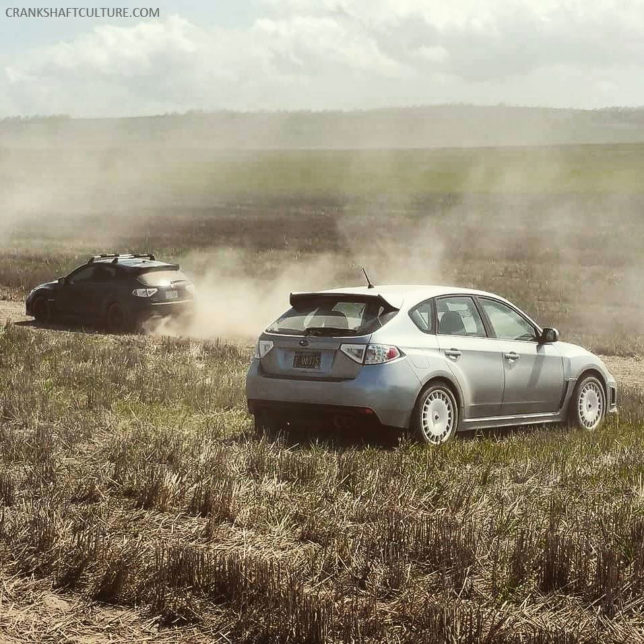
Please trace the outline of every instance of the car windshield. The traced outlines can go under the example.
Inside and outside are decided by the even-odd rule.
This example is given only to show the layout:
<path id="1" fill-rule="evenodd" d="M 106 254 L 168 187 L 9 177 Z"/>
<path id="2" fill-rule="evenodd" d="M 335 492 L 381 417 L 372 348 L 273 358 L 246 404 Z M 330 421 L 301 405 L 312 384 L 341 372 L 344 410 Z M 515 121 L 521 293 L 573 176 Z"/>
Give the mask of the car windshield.
<path id="1" fill-rule="evenodd" d="M 371 333 L 382 326 L 396 315 L 397 310 L 384 305 L 382 301 L 374 298 L 369 300 L 325 296 L 308 298 L 298 303 L 284 314 L 268 328 L 266 332 L 289 335 L 344 336 L 363 335 Z"/>
<path id="2" fill-rule="evenodd" d="M 142 273 L 137 278 L 139 282 L 146 286 L 157 287 L 170 286 L 173 282 L 189 281 L 185 274 L 178 270 L 159 270 L 155 271 L 150 271 Z"/>

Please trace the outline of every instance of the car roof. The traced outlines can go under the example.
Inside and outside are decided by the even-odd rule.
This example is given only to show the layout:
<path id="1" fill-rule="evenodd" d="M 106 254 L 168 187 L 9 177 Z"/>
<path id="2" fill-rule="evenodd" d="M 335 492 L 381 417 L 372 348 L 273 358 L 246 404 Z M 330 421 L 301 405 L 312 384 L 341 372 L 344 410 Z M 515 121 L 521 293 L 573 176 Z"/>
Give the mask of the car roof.
<path id="1" fill-rule="evenodd" d="M 420 302 L 433 297 L 454 294 L 490 296 L 503 301 L 508 301 L 500 296 L 489 292 L 478 290 L 446 285 L 378 285 L 371 288 L 365 286 L 336 288 L 317 292 L 328 294 L 356 295 L 380 297 L 396 308 L 411 307 Z"/>

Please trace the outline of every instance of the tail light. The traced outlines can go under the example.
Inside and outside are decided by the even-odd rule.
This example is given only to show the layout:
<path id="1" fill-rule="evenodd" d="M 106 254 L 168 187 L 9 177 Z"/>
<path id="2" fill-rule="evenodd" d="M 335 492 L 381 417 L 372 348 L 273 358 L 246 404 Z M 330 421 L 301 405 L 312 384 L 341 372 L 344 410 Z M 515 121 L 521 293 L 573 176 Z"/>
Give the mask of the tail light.
<path id="1" fill-rule="evenodd" d="M 351 359 L 359 364 L 363 363 L 366 349 L 366 345 L 362 344 L 343 344 L 340 346 L 340 350 Z"/>
<path id="2" fill-rule="evenodd" d="M 404 355 L 398 348 L 392 345 L 371 344 L 367 345 L 353 344 L 342 344 L 340 350 L 351 359 L 360 364 L 370 365 L 386 363 L 396 359 Z"/>
<path id="3" fill-rule="evenodd" d="M 367 364 L 379 364 L 391 361 L 401 357 L 402 353 L 397 347 L 390 345 L 370 344 L 367 348 L 364 363 Z"/>
<path id="4" fill-rule="evenodd" d="M 158 289 L 156 288 L 139 288 L 132 291 L 132 295 L 139 297 L 150 297 L 157 293 Z"/>
<path id="5" fill-rule="evenodd" d="M 270 352 L 274 345 L 273 341 L 260 340 L 256 346 L 255 358 L 261 359 Z"/>

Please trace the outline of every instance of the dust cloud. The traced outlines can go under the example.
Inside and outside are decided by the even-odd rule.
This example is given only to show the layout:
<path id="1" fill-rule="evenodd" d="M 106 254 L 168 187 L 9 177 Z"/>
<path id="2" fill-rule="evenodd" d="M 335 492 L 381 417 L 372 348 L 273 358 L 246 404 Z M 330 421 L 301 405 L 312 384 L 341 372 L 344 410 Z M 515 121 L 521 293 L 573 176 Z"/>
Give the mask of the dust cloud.
<path id="1" fill-rule="evenodd" d="M 195 315 L 186 325 L 167 320 L 155 329 L 155 333 L 167 335 L 185 335 L 204 339 L 221 337 L 247 338 L 254 337 L 289 307 L 289 293 L 293 291 L 323 288 L 333 281 L 333 276 L 342 271 L 342 263 L 339 257 L 329 254 L 290 260 L 275 270 L 268 280 L 248 268 L 249 260 L 248 251 L 231 248 L 190 253 L 182 262 L 188 274 L 194 281 L 197 290 Z M 198 273 L 191 271 L 190 266 L 195 264 L 210 267 Z"/>
<path id="2" fill-rule="evenodd" d="M 443 244 L 435 223 L 423 221 L 406 226 L 393 227 L 385 219 L 370 217 L 342 217 L 335 225 L 342 242 L 343 251 L 291 256 L 285 253 L 260 259 L 257 253 L 237 248 L 216 248 L 191 252 L 182 258 L 182 265 L 194 281 L 197 291 L 195 316 L 187 325 L 166 321 L 152 329 L 154 333 L 168 335 L 184 335 L 206 339 L 220 337 L 247 338 L 256 336 L 289 307 L 290 292 L 319 290 L 350 286 L 366 286 L 362 270 L 363 266 L 374 284 L 417 283 L 439 283 Z"/>
<path id="3" fill-rule="evenodd" d="M 163 327 L 160 332 L 207 338 L 255 336 L 289 307 L 289 292 L 366 285 L 360 268 L 365 267 L 373 284 L 452 284 L 495 292 L 515 302 L 545 326 L 556 326 L 564 332 L 564 339 L 582 342 L 644 334 L 643 302 L 633 296 L 644 281 L 644 268 L 638 258 L 638 239 L 614 234 L 617 212 L 621 213 L 621 224 L 637 230 L 634 214 L 636 205 L 616 196 L 583 200 L 576 196 L 549 200 L 521 197 L 461 197 L 440 214 L 422 208 L 411 216 L 350 212 L 338 216 L 329 235 L 336 235 L 339 248 L 322 252 L 257 251 L 236 247 L 193 250 L 179 260 L 193 278 L 198 292 L 198 312 L 191 326 L 179 328 Z"/>

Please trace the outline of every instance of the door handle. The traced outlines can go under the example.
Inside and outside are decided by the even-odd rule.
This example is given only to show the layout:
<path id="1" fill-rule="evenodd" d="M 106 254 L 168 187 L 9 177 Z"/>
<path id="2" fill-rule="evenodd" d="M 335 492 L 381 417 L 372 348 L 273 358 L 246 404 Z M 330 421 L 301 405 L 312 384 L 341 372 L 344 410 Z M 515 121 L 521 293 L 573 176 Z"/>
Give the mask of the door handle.
<path id="1" fill-rule="evenodd" d="M 457 349 L 453 348 L 452 349 L 446 350 L 445 351 L 445 355 L 451 358 L 455 358 L 456 359 L 460 357 L 461 355 L 461 351 Z"/>
<path id="2" fill-rule="evenodd" d="M 514 352 L 507 352 L 509 353 L 504 353 L 504 358 L 508 360 L 513 361 L 517 360 L 521 357 L 518 353 Z"/>

